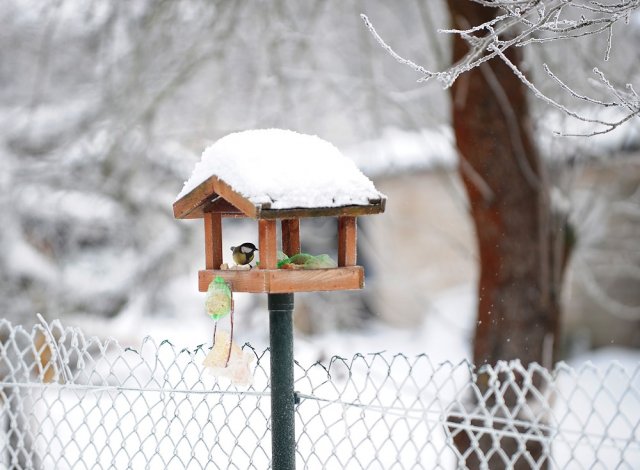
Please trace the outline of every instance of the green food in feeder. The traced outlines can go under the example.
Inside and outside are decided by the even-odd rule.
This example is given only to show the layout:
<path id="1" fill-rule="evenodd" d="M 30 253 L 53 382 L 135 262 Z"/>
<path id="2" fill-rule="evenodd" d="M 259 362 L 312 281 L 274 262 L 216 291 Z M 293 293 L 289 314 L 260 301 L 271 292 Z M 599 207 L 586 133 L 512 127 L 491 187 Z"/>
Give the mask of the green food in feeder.
<path id="1" fill-rule="evenodd" d="M 285 253 L 281 251 L 277 251 L 277 257 L 278 267 L 280 267 L 280 263 L 287 259 L 288 259 L 286 254 Z M 256 266 L 259 266 L 261 262 L 257 261 L 256 261 Z"/>
<path id="2" fill-rule="evenodd" d="M 214 280 L 209 284 L 205 301 L 206 310 L 208 314 L 212 319 L 217 320 L 229 314 L 232 308 L 232 293 L 230 287 L 221 276 L 216 276 Z"/>
<path id="3" fill-rule="evenodd" d="M 304 253 L 299 253 L 278 262 L 278 268 L 285 268 L 289 265 L 293 265 L 298 268 L 303 269 L 324 269 L 337 267 L 337 263 L 327 254 L 315 255 Z"/>
<path id="4" fill-rule="evenodd" d="M 336 268 L 337 264 L 329 255 L 325 254 L 321 254 L 308 259 L 304 264 L 304 269 L 319 269 Z"/>

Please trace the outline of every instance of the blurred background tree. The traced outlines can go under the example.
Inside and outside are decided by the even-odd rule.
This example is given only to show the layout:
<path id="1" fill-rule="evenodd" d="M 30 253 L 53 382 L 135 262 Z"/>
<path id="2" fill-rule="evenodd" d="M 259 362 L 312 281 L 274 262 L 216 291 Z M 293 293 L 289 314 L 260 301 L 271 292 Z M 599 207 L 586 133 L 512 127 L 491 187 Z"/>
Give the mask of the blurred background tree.
<path id="1" fill-rule="evenodd" d="M 171 283 L 192 269 L 199 257 L 188 260 L 178 255 L 178 245 L 199 249 L 199 233 L 191 227 L 175 223 L 170 212 L 171 203 L 204 147 L 230 131 L 256 127 L 285 127 L 326 136 L 336 143 L 349 144 L 375 135 L 384 127 L 412 120 L 412 113 L 421 114 L 420 104 L 401 106 L 391 101 L 392 91 L 380 93 L 376 66 L 365 52 L 373 46 L 359 22 L 359 6 L 338 7 L 338 3 L 313 2 L 303 6 L 287 2 L 216 2 L 192 0 L 79 3 L 71 0 L 50 3 L 9 1 L 0 6 L 0 20 L 4 26 L 2 76 L 3 171 L 1 204 L 6 223 L 1 238 L 2 310 L 11 317 L 24 320 L 41 311 L 52 317 L 77 313 L 113 317 L 125 311 L 173 315 L 177 305 Z M 404 17 L 393 18 L 397 29 Z"/>
<path id="2" fill-rule="evenodd" d="M 598 124 L 598 129 L 581 131 L 582 138 L 607 133 L 640 115 L 640 99 L 629 82 L 624 88 L 613 82 L 597 68 L 593 68 L 602 89 L 590 94 L 576 91 L 584 76 L 573 74 L 569 81 L 563 81 L 545 64 L 541 67 L 560 89 L 582 105 L 618 110 L 614 116 L 586 116 L 583 109 L 577 112 L 558 102 L 557 93 L 550 95 L 540 92 L 529 76 L 531 69 L 525 61 L 524 46 L 561 40 L 584 39 L 604 32 L 608 34 L 603 60 L 610 58 L 614 24 L 628 17 L 639 4 L 633 1 L 614 4 L 586 4 L 582 2 L 448 0 L 451 23 L 450 33 L 453 41 L 452 65 L 442 71 L 432 72 L 395 52 L 376 31 L 367 17 L 363 17 L 374 38 L 393 57 L 422 75 L 422 80 L 437 78 L 450 88 L 452 119 L 459 156 L 458 169 L 466 190 L 474 223 L 479 255 L 478 310 L 473 345 L 473 362 L 478 365 L 516 359 L 526 364 L 536 362 L 551 368 L 558 358 L 562 283 L 567 262 L 576 241 L 575 229 L 569 224 L 567 207 L 553 197 L 545 160 L 540 155 L 528 103 L 528 92 L 550 106 L 583 123 Z M 517 455 L 518 439 L 502 438 L 497 445 L 493 438 L 471 430 L 461 431 L 455 426 L 451 429 L 465 468 L 480 468 L 487 463 L 483 458 L 499 445 L 506 456 Z M 536 462 L 536 468 L 546 468 L 542 444 L 527 441 L 528 457 L 511 461 L 496 453 L 488 462 L 491 468 L 533 468 L 529 458 Z M 507 408 L 517 413 L 522 396 L 505 396 Z M 484 385 L 483 398 L 491 397 L 490 378 L 480 376 L 479 383 Z M 469 397 L 471 409 L 476 405 L 477 396 Z M 516 416 L 526 424 L 528 416 L 524 413 Z M 597 58 L 589 56 L 584 62 L 591 64 Z"/>

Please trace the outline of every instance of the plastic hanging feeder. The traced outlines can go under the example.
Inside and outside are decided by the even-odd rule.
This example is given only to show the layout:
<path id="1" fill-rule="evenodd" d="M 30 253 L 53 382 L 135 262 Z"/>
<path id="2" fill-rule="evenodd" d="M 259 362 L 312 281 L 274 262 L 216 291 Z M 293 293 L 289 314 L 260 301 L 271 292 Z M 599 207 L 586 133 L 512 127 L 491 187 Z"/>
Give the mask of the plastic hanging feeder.
<path id="1" fill-rule="evenodd" d="M 215 322 L 213 336 L 213 347 L 206 359 L 212 361 L 212 357 L 216 355 L 216 351 L 220 349 L 219 344 L 216 350 L 216 339 L 219 335 L 217 331 L 218 320 L 230 314 L 230 325 L 231 329 L 228 335 L 228 346 L 224 368 L 228 367 L 232 352 L 233 324 L 233 304 L 232 291 L 226 281 L 221 276 L 217 276 L 209 285 L 205 301 L 205 308 L 207 313 Z"/>
<path id="2" fill-rule="evenodd" d="M 231 312 L 233 307 L 232 302 L 232 292 L 229 286 L 223 278 L 218 276 L 210 284 L 207 291 L 207 295 L 205 301 L 205 306 L 207 314 L 214 320 L 218 320 L 226 316 Z"/>

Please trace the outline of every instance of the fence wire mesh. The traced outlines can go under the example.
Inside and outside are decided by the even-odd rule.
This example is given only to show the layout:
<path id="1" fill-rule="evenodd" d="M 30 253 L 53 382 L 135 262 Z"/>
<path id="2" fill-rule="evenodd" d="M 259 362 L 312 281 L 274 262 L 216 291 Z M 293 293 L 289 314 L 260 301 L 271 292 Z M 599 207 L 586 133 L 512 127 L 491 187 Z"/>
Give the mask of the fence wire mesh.
<path id="1" fill-rule="evenodd" d="M 300 402 L 296 407 L 296 468 L 394 469 L 425 468 L 640 468 L 640 364 L 630 370 L 615 362 L 603 369 L 587 364 L 577 369 L 561 364 L 551 371 L 536 365 L 525 368 L 515 361 L 477 369 L 467 362 L 434 364 L 426 357 L 376 353 L 337 358 L 307 366 L 295 363 L 295 387 Z M 0 468 L 147 469 L 266 469 L 270 467 L 270 442 L 269 351 L 259 352 L 244 346 L 255 355 L 253 386 L 237 387 L 204 373 L 202 363 L 208 348 L 181 349 L 168 342 L 146 338 L 137 349 L 122 347 L 117 341 L 84 336 L 80 330 L 63 327 L 59 322 L 22 329 L 2 320 L 0 326 Z"/>

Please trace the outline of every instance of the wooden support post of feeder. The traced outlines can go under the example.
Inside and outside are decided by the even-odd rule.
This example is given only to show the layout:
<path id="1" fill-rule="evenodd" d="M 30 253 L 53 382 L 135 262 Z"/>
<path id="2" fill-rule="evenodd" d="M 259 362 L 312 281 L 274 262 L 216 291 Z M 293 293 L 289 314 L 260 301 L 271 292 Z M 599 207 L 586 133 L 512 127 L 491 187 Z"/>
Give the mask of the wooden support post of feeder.
<path id="1" fill-rule="evenodd" d="M 259 257 L 260 261 L 259 268 L 262 270 L 272 270 L 277 268 L 277 244 L 276 235 L 277 225 L 275 220 L 259 220 Z"/>
<path id="2" fill-rule="evenodd" d="M 286 219 L 281 222 L 282 234 L 282 251 L 289 257 L 294 255 L 300 253 L 300 224 L 299 219 Z"/>
<path id="3" fill-rule="evenodd" d="M 338 267 L 352 266 L 356 266 L 357 254 L 356 248 L 357 244 L 357 232 L 356 217 L 348 216 L 340 216 L 338 219 Z"/>
<path id="4" fill-rule="evenodd" d="M 204 213 L 205 239 L 205 265 L 207 270 L 219 269 L 223 261 L 222 244 L 222 224 L 221 226 L 222 217 L 220 213 L 210 213 Z"/>

